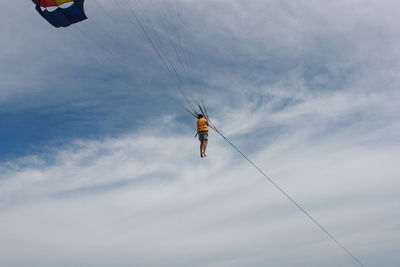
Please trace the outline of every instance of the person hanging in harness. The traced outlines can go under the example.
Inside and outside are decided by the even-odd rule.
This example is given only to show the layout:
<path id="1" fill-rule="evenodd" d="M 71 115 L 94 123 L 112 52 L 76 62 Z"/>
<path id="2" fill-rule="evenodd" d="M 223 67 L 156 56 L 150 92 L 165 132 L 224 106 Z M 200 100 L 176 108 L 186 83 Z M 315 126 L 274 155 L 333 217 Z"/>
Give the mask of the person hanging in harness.
<path id="1" fill-rule="evenodd" d="M 198 118 L 197 123 L 197 132 L 196 137 L 198 134 L 198 136 L 200 143 L 200 156 L 203 157 L 201 158 L 206 157 L 206 150 L 208 143 L 208 128 L 209 124 L 207 120 L 202 114 L 198 114 L 197 117 Z"/>

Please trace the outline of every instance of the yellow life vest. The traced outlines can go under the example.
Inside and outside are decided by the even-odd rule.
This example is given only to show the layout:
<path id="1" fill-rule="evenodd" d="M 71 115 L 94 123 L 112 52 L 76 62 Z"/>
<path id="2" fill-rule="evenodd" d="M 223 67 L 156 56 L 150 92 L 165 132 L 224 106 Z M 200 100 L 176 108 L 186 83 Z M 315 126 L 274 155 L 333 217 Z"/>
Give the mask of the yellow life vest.
<path id="1" fill-rule="evenodd" d="M 207 120 L 205 118 L 201 118 L 197 120 L 197 131 L 200 132 L 208 131 L 208 127 Z"/>

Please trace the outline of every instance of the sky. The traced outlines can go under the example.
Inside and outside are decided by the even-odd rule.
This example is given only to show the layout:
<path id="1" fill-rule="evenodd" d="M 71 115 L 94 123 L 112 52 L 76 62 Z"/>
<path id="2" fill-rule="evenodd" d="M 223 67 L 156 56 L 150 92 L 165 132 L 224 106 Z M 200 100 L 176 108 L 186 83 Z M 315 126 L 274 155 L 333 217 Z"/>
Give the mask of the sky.
<path id="1" fill-rule="evenodd" d="M 172 266 L 176 267 L 295 266 L 360 266 L 312 222 L 220 136 L 211 130 L 206 159 L 199 158 L 199 142 L 194 138 L 196 122 L 181 106 L 186 104 L 181 89 L 195 101 L 206 105 L 212 121 L 224 135 L 293 198 L 366 266 L 395 267 L 400 265 L 400 115 L 400 48 L 398 1 L 346 0 L 327 1 L 309 0 L 201 0 L 87 0 L 84 7 L 89 20 L 64 28 L 54 28 L 37 13 L 31 1 L 1 1 L 0 104 L 0 266 L 16 267 L 31 266 L 98 266 Z M 168 67 L 174 66 L 181 80 L 163 64 L 137 21 L 135 15 L 164 51 Z"/>

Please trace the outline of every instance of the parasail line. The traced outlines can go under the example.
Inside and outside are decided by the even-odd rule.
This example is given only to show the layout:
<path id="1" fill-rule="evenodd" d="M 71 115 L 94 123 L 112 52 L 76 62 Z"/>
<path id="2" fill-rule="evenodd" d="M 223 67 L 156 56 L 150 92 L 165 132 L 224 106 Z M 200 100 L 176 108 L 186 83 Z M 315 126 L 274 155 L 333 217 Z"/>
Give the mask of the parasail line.
<path id="1" fill-rule="evenodd" d="M 327 235 L 332 240 L 350 256 L 354 261 L 360 265 L 360 266 L 365 267 L 365 265 L 356 257 L 342 244 L 324 227 L 313 217 L 296 201 L 276 183 L 273 179 L 269 177 L 254 163 L 240 150 L 229 140 L 218 130 L 213 126 L 214 127 L 210 127 L 215 130 L 224 140 L 238 152 L 260 173 L 277 189 L 291 202 L 304 214 Z"/>

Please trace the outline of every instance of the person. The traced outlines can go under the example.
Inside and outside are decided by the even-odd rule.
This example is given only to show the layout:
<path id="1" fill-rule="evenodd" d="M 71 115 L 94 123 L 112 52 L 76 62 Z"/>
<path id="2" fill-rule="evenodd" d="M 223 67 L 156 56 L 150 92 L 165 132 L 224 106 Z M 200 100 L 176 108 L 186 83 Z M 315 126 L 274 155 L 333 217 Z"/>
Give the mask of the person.
<path id="1" fill-rule="evenodd" d="M 197 123 L 197 133 L 200 143 L 200 156 L 203 157 L 201 158 L 206 157 L 206 150 L 208 143 L 208 128 L 209 124 L 207 120 L 202 114 L 198 114 L 197 117 L 198 118 Z"/>

